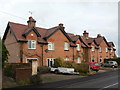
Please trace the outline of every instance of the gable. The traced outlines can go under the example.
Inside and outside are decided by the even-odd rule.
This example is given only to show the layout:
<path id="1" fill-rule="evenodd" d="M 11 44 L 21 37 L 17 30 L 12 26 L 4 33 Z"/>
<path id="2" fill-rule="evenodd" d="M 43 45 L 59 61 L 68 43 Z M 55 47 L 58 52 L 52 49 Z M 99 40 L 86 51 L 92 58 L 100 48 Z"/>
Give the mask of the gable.
<path id="1" fill-rule="evenodd" d="M 40 37 L 41 37 L 41 36 L 37 30 L 33 27 L 28 29 L 27 29 L 24 34 L 21 34 L 26 37 L 31 31 L 34 31 L 37 36 Z"/>
<path id="2" fill-rule="evenodd" d="M 69 42 L 69 40 L 64 34 L 61 30 L 57 30 L 54 34 L 47 39 L 47 41 L 55 42 L 53 41 L 57 40 L 60 41 L 61 40 L 65 40 L 63 41 Z"/>
<path id="3" fill-rule="evenodd" d="M 49 31 L 45 33 L 48 35 L 45 35 L 45 39 L 47 39 L 54 35 L 57 31 L 61 31 L 64 35 L 69 41 L 72 41 L 65 31 L 64 32 L 64 27 L 59 26 L 57 27 L 56 27 L 52 29 L 48 30 Z"/>
<path id="4" fill-rule="evenodd" d="M 15 35 L 11 28 L 10 28 L 9 24 L 8 24 L 6 29 L 2 40 L 5 40 L 12 37 L 16 40 L 13 41 L 18 41 L 18 40 Z M 8 42 L 8 41 L 7 40 L 7 42 Z"/>
<path id="5" fill-rule="evenodd" d="M 107 43 L 106 43 L 104 39 L 100 44 L 99 46 L 104 47 L 108 47 Z"/>

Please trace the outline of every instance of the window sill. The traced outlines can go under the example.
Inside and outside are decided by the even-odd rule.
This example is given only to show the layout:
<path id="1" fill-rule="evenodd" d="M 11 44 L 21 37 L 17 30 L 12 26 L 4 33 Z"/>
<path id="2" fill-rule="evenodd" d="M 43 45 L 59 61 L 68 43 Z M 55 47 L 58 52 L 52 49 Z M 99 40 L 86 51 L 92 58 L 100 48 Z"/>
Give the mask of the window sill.
<path id="1" fill-rule="evenodd" d="M 55 51 L 53 50 L 49 50 L 48 48 L 48 51 Z"/>
<path id="2" fill-rule="evenodd" d="M 35 50 L 37 48 L 29 48 L 27 49 Z"/>
<path id="3" fill-rule="evenodd" d="M 70 51 L 68 50 L 63 50 L 66 51 Z"/>

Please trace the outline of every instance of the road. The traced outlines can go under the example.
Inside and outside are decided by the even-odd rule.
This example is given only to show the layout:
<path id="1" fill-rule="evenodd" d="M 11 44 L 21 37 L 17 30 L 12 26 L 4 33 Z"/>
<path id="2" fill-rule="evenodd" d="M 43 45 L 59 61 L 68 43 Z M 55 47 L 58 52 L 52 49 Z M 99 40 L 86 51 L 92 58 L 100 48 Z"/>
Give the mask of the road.
<path id="1" fill-rule="evenodd" d="M 113 90 L 118 90 L 118 85 L 119 87 L 118 82 L 118 74 L 119 74 L 117 70 L 116 71 L 112 71 L 101 73 L 86 77 L 74 79 L 68 80 L 59 81 L 51 83 L 48 83 L 40 85 L 36 85 L 24 87 L 25 88 L 29 88 L 27 87 L 32 88 L 50 88 L 50 90 L 52 90 L 52 88 L 56 88 L 60 89 L 65 88 L 75 88 L 73 89 L 78 88 L 83 88 L 81 89 L 85 88 L 87 89 L 92 88 L 96 90 L 106 90 L 107 88 L 111 88 Z"/>

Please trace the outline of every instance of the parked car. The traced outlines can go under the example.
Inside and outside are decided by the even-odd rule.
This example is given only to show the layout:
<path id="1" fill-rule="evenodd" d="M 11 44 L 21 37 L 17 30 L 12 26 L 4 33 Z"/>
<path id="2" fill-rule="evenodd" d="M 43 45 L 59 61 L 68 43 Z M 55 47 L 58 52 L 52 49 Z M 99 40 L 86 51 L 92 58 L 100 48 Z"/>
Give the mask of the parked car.
<path id="1" fill-rule="evenodd" d="M 90 69 L 97 72 L 99 71 L 101 65 L 99 63 L 95 62 L 90 62 Z"/>
<path id="2" fill-rule="evenodd" d="M 74 72 L 74 68 L 66 68 L 62 67 L 54 68 L 51 67 L 51 72 L 53 72 L 57 74 L 59 73 L 68 74 L 79 74 L 79 72 Z"/>
<path id="3" fill-rule="evenodd" d="M 102 65 L 105 67 L 114 67 L 112 68 L 118 67 L 118 63 L 115 61 L 108 61 Z"/>

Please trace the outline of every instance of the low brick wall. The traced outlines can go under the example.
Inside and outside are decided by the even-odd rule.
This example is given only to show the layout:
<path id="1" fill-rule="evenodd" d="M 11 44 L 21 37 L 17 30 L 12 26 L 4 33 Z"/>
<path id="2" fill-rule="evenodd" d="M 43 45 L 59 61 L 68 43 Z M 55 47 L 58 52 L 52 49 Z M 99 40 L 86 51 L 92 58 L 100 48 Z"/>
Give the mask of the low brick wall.
<path id="1" fill-rule="evenodd" d="M 30 68 L 16 68 L 16 81 L 23 80 L 25 80 L 31 77 L 32 75 L 32 69 Z"/>
<path id="2" fill-rule="evenodd" d="M 32 67 L 31 63 L 10 63 L 12 64 L 14 68 L 31 68 Z"/>

